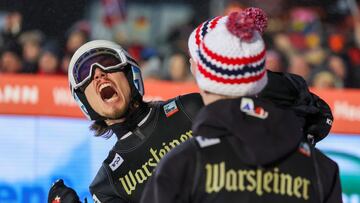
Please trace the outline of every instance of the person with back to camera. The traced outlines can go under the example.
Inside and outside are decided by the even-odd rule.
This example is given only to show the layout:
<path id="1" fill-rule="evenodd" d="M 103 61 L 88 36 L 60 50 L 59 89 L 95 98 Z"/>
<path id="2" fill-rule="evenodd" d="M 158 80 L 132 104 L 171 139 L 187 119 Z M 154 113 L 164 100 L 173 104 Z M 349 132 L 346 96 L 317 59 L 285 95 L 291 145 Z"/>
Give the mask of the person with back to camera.
<path id="1" fill-rule="evenodd" d="M 299 77 L 292 75 L 268 73 L 264 68 L 265 48 L 261 35 L 266 27 L 267 16 L 260 8 L 249 8 L 239 12 L 235 12 L 227 16 L 208 21 L 194 30 L 189 39 L 189 48 L 191 56 L 191 67 L 205 105 L 196 116 L 193 126 L 194 137 L 178 146 L 163 157 L 146 186 L 141 199 L 143 203 L 188 202 L 316 202 L 338 203 L 342 201 L 338 165 L 315 148 L 308 140 L 318 140 L 327 135 L 331 127 L 332 117 L 323 101 L 307 91 L 301 91 L 293 101 L 270 99 L 275 97 L 280 98 L 282 94 L 277 95 L 274 88 L 285 89 L 279 83 L 266 86 L 268 79 L 277 82 L 276 77 L 285 78 L 292 88 L 300 90 L 305 82 Z M 205 35 L 199 35 L 204 29 L 204 24 L 210 24 L 211 28 Z M 305 101 L 310 98 L 314 99 L 310 102 Z M 291 97 L 284 96 L 284 100 Z M 316 132 L 321 136 L 317 138 Z"/>

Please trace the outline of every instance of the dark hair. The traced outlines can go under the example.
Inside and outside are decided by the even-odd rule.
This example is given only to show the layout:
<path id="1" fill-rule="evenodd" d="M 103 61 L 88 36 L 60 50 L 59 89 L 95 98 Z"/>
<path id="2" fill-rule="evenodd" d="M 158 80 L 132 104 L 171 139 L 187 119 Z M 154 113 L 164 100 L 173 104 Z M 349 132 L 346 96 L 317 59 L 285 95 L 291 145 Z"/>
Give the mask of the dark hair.
<path id="1" fill-rule="evenodd" d="M 99 137 L 103 137 L 107 139 L 111 137 L 112 133 L 111 129 L 108 126 L 105 122 L 105 121 L 100 120 L 102 121 L 96 121 L 92 123 L 90 127 L 89 127 L 91 131 L 94 131 L 94 136 Z"/>

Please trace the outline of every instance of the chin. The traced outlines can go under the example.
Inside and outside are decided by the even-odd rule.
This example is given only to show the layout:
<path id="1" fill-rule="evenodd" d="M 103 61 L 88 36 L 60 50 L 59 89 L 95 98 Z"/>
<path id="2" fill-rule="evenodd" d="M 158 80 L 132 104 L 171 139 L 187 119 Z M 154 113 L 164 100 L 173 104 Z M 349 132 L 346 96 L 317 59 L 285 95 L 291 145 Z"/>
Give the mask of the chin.
<path id="1" fill-rule="evenodd" d="M 126 112 L 126 110 L 124 109 L 114 109 L 110 112 L 105 113 L 106 116 L 104 116 L 110 119 L 118 119 L 124 116 Z"/>

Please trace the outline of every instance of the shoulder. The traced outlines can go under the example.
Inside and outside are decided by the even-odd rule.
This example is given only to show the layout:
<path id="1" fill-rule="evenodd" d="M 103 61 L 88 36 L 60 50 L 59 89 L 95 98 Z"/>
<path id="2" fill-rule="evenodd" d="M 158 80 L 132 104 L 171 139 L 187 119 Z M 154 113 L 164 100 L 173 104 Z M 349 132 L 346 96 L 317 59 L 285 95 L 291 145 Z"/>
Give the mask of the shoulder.
<path id="1" fill-rule="evenodd" d="M 176 100 L 179 106 L 190 118 L 190 119 L 194 119 L 196 115 L 199 111 L 204 105 L 203 101 L 199 93 L 192 93 L 190 94 L 182 95 L 177 97 Z"/>
<path id="2" fill-rule="evenodd" d="M 163 170 L 167 171 L 171 171 L 175 169 L 177 170 L 180 169 L 189 169 L 196 161 L 196 153 L 197 147 L 195 143 L 194 138 L 190 138 L 190 139 L 182 143 L 174 148 L 163 157 L 156 168 L 157 173 L 155 174 L 161 175 Z"/>
<path id="3" fill-rule="evenodd" d="M 321 178 L 324 186 L 329 189 L 325 189 L 325 191 L 331 190 L 328 187 L 332 186 L 334 182 L 336 182 L 339 177 L 339 168 L 337 164 L 337 163 L 327 156 L 317 149 L 316 148 L 315 154 L 319 169 Z"/>
<path id="4" fill-rule="evenodd" d="M 112 196 L 116 196 L 116 194 L 115 194 L 111 184 L 105 167 L 103 166 L 102 166 L 97 173 L 95 177 L 89 187 L 90 191 L 93 196 L 93 198 L 96 198 L 102 201 L 103 201 L 107 198 Z"/>
<path id="5" fill-rule="evenodd" d="M 321 150 L 316 149 L 316 158 L 321 168 L 323 168 L 325 172 L 329 176 L 333 175 L 333 174 L 337 173 L 338 169 L 338 166 L 336 162 L 330 158 L 320 151 Z"/>
<path id="6" fill-rule="evenodd" d="M 122 156 L 113 150 L 110 150 L 110 151 L 107 157 L 103 162 L 102 165 L 95 176 L 89 187 L 91 194 L 93 195 L 95 194 L 99 199 L 102 202 L 109 197 L 120 197 L 121 195 L 116 191 L 114 184 L 113 186 L 114 179 L 113 175 L 122 168 L 125 162 Z"/>
<path id="7" fill-rule="evenodd" d="M 187 94 L 178 96 L 179 100 L 180 100 L 185 104 L 197 104 L 203 106 L 203 102 L 201 97 L 199 93 L 189 93 L 191 94 Z"/>
<path id="8" fill-rule="evenodd" d="M 330 200 L 328 201 L 330 202 L 340 202 L 341 198 L 341 188 L 340 179 L 339 168 L 336 162 L 334 161 L 318 150 L 316 150 L 316 154 L 315 152 L 317 163 L 318 163 L 319 173 L 320 180 L 322 184 L 325 197 Z"/>

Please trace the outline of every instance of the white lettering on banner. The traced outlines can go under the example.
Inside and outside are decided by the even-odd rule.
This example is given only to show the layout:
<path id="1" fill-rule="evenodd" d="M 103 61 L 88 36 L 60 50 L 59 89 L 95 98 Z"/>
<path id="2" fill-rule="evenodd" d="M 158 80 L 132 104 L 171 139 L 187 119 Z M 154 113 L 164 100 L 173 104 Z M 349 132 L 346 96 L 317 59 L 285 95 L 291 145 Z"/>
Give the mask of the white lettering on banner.
<path id="1" fill-rule="evenodd" d="M 37 86 L 29 86 L 23 85 L 25 86 L 15 85 L 5 85 L 2 89 L 0 86 L 0 103 L 4 103 L 25 104 L 34 104 L 38 103 L 39 99 L 39 90 Z"/>
<path id="2" fill-rule="evenodd" d="M 358 105 L 352 105 L 350 104 L 346 101 L 335 101 L 334 104 L 334 117 L 338 119 L 342 119 L 352 121 L 360 121 L 360 106 Z"/>
<path id="3" fill-rule="evenodd" d="M 75 101 L 72 96 L 71 97 L 70 91 L 68 88 L 60 87 L 54 87 L 52 92 L 53 94 L 53 100 L 55 104 L 55 105 L 62 106 L 75 106 L 77 105 Z"/>

